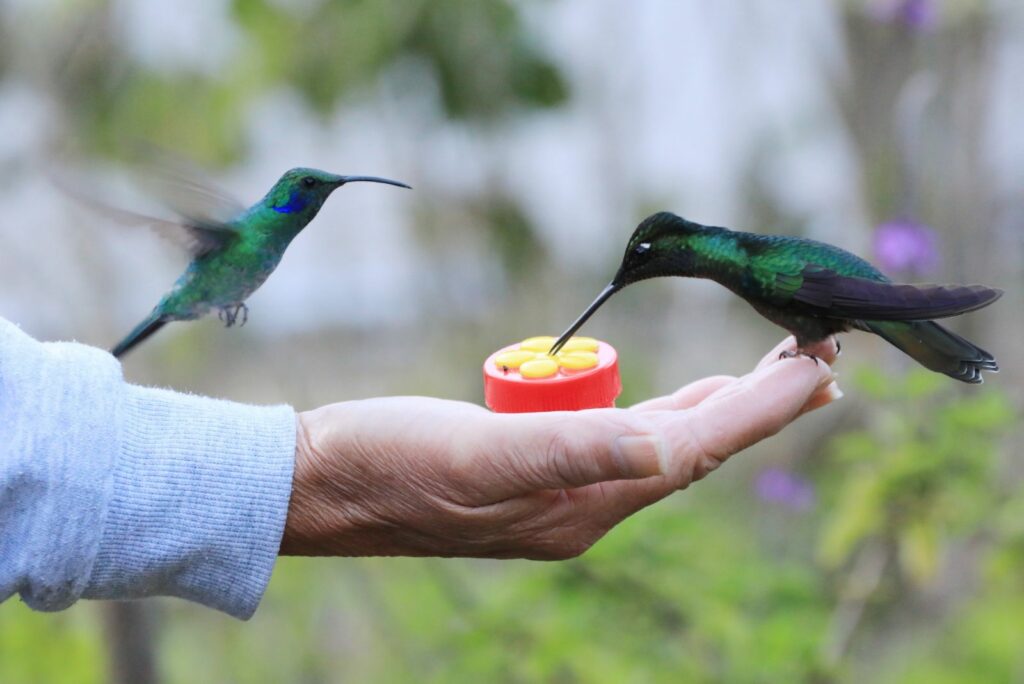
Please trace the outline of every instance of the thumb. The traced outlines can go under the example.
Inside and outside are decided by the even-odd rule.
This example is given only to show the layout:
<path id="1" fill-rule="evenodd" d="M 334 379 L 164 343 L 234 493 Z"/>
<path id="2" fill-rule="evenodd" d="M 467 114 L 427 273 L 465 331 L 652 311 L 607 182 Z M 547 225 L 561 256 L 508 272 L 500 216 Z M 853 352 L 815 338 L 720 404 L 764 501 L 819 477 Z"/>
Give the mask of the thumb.
<path id="1" fill-rule="evenodd" d="M 667 460 L 667 450 L 661 437 L 625 411 L 611 409 L 566 413 L 521 414 L 514 416 L 494 416 L 499 419 L 513 418 L 494 433 L 503 435 L 499 440 L 489 440 L 486 457 L 478 460 L 477 467 L 490 471 L 474 473 L 479 482 L 492 482 L 488 498 L 497 501 L 535 491 L 574 488 L 605 481 L 645 478 L 662 474 Z"/>

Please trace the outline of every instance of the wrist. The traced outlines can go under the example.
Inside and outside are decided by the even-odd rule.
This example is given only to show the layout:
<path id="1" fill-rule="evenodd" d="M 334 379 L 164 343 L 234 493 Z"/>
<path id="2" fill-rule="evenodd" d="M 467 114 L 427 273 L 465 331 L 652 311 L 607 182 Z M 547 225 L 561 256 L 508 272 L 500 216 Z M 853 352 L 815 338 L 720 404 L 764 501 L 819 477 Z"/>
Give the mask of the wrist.
<path id="1" fill-rule="evenodd" d="M 333 555 L 359 555 L 356 533 L 357 526 L 346 516 L 345 501 L 351 500 L 353 493 L 350 486 L 337 477 L 332 477 L 331 473 L 337 473 L 337 465 L 327 464 L 328 457 L 322 447 L 317 411 L 298 412 L 296 418 L 296 443 L 292 490 L 279 555 L 308 556 Z"/>
<path id="2" fill-rule="evenodd" d="M 285 525 L 280 547 L 280 555 L 310 555 L 302 552 L 309 545 L 308 516 L 307 512 L 310 508 L 310 476 L 311 446 L 309 442 L 309 431 L 305 423 L 304 412 L 296 412 L 296 444 L 292 488 Z"/>

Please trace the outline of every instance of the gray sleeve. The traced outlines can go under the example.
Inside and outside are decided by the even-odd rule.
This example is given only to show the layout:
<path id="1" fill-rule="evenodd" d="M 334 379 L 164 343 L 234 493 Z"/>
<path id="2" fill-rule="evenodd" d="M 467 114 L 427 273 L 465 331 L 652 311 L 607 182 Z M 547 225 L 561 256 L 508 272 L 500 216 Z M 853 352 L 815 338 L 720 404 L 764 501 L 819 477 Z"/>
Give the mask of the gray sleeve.
<path id="1" fill-rule="evenodd" d="M 290 495 L 295 443 L 295 414 L 289 406 L 257 407 L 125 384 L 118 361 L 101 350 L 70 343 L 40 344 L 0 318 L 0 602 L 17 592 L 29 606 L 42 610 L 63 610 L 79 598 L 119 599 L 165 595 L 187 598 L 244 619 L 255 611 L 276 560 Z"/>

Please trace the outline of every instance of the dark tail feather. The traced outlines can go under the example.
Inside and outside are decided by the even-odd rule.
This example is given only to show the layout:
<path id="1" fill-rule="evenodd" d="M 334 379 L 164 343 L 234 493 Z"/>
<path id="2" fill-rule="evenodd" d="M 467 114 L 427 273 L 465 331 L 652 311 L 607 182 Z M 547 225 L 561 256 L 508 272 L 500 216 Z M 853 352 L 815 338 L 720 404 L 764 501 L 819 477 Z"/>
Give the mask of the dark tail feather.
<path id="1" fill-rule="evenodd" d="M 862 321 L 864 328 L 877 334 L 913 358 L 927 368 L 961 381 L 974 384 L 983 382 L 981 371 L 998 372 L 999 368 L 994 357 L 988 352 L 932 321 Z"/>
<path id="2" fill-rule="evenodd" d="M 155 313 L 138 325 L 118 344 L 111 350 L 111 354 L 116 357 L 120 357 L 128 351 L 152 335 L 167 323 L 167 320 Z"/>
<path id="3" fill-rule="evenodd" d="M 793 296 L 796 301 L 828 310 L 827 316 L 859 320 L 882 321 L 926 321 L 963 314 L 990 305 L 1004 293 L 1000 290 L 980 285 L 960 285 L 906 284 L 844 276 L 831 271 L 808 267 L 801 273 L 802 283 Z"/>

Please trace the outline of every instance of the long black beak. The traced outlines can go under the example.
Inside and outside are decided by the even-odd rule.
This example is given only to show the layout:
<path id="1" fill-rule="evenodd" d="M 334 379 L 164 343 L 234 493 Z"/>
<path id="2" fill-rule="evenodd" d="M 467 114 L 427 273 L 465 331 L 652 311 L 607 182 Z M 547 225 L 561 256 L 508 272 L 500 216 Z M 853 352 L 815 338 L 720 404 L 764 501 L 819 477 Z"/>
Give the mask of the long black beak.
<path id="1" fill-rule="evenodd" d="M 339 176 L 336 182 L 338 186 L 353 182 L 371 182 L 387 184 L 405 188 L 412 189 L 410 185 L 397 181 L 379 177 L 365 176 Z"/>
<path id="2" fill-rule="evenodd" d="M 553 354 L 557 353 L 576 332 L 596 311 L 605 301 L 622 288 L 622 286 L 613 281 L 607 285 L 597 297 L 583 313 L 558 339 L 551 348 L 548 353 Z"/>

